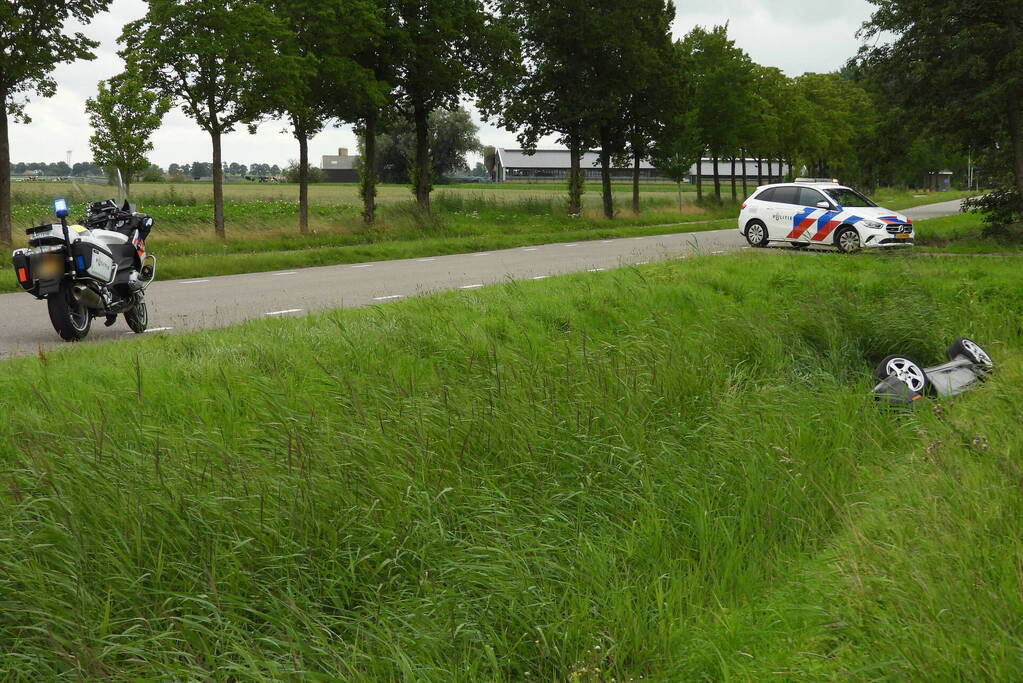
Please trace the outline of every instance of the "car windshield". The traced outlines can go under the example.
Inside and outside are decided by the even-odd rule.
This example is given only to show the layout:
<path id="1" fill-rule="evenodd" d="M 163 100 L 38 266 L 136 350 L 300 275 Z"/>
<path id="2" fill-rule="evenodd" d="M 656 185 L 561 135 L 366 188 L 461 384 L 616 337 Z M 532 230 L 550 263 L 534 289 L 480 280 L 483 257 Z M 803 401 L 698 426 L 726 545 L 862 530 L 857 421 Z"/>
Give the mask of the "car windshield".
<path id="1" fill-rule="evenodd" d="M 849 188 L 830 188 L 823 191 L 838 205 L 844 207 L 876 207 L 876 204 L 859 193 Z"/>

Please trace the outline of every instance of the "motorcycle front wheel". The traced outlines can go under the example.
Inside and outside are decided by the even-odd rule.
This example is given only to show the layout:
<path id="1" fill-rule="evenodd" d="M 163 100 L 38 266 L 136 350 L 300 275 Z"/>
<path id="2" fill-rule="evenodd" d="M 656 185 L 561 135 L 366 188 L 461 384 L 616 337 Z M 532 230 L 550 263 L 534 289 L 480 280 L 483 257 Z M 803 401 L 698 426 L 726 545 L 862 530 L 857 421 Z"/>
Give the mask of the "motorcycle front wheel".
<path id="1" fill-rule="evenodd" d="M 48 309 L 51 322 L 55 330 L 64 341 L 76 342 L 85 338 L 91 329 L 92 316 L 88 308 L 74 297 L 69 283 L 63 283 L 59 291 L 47 296 Z"/>
<path id="2" fill-rule="evenodd" d="M 137 334 L 145 333 L 148 325 L 148 314 L 145 300 L 142 294 L 138 293 L 136 295 L 136 303 L 132 308 L 124 313 L 125 320 L 132 331 Z"/>

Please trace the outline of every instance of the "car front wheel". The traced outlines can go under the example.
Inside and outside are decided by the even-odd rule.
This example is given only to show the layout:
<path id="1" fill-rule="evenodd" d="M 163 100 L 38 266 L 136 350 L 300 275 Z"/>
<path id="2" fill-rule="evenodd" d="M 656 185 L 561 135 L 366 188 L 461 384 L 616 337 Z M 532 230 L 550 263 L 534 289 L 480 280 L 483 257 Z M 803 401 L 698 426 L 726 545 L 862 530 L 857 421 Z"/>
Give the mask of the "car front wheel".
<path id="1" fill-rule="evenodd" d="M 752 246 L 758 248 L 765 247 L 768 242 L 768 235 L 766 227 L 761 221 L 752 221 L 747 226 L 745 233 L 748 243 Z"/>
<path id="2" fill-rule="evenodd" d="M 835 238 L 835 244 L 842 253 L 853 253 L 861 250 L 861 243 L 859 235 L 855 228 L 846 226 L 839 231 Z"/>

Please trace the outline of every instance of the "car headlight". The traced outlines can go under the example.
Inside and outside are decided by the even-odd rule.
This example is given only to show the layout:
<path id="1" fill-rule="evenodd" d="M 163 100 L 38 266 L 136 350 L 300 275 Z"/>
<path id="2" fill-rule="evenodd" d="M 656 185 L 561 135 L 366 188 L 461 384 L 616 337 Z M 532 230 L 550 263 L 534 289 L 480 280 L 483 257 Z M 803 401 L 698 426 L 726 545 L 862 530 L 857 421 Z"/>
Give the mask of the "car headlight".
<path id="1" fill-rule="evenodd" d="M 885 224 L 875 221 L 865 220 L 861 224 L 864 228 L 874 230 L 879 230 L 885 228 Z"/>

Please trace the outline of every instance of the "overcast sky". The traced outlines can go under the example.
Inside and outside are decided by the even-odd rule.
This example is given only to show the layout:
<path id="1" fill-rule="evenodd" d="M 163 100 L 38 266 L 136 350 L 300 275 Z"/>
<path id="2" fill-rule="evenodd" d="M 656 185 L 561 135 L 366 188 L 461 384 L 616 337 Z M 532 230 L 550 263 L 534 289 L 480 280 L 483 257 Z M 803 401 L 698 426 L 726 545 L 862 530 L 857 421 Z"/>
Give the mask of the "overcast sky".
<path id="1" fill-rule="evenodd" d="M 679 8 L 674 29 L 679 38 L 697 25 L 729 24 L 731 37 L 759 63 L 780 68 L 792 77 L 807 72 L 825 72 L 837 69 L 859 49 L 855 31 L 870 17 L 872 5 L 863 0 L 675 0 Z M 70 150 L 73 163 L 89 159 L 88 141 L 91 131 L 83 108 L 85 99 L 93 95 L 98 81 L 112 76 L 122 70 L 116 44 L 122 25 L 143 16 L 146 6 L 142 0 L 113 0 L 110 9 L 82 31 L 101 43 L 96 60 L 60 66 L 55 73 L 59 91 L 52 99 L 33 98 L 27 110 L 34 121 L 29 125 L 11 124 L 11 160 L 30 162 L 63 160 Z M 242 130 L 224 138 L 224 161 L 249 164 L 259 162 L 284 164 L 297 157 L 297 145 L 280 122 L 263 122 L 255 137 Z M 178 110 L 172 110 L 155 136 L 151 160 L 165 168 L 168 164 L 210 160 L 210 138 Z M 348 127 L 327 129 L 310 143 L 310 157 L 318 164 L 320 155 L 336 153 L 338 147 L 356 148 L 356 139 Z M 481 123 L 481 142 L 502 147 L 516 147 L 515 134 Z"/>

